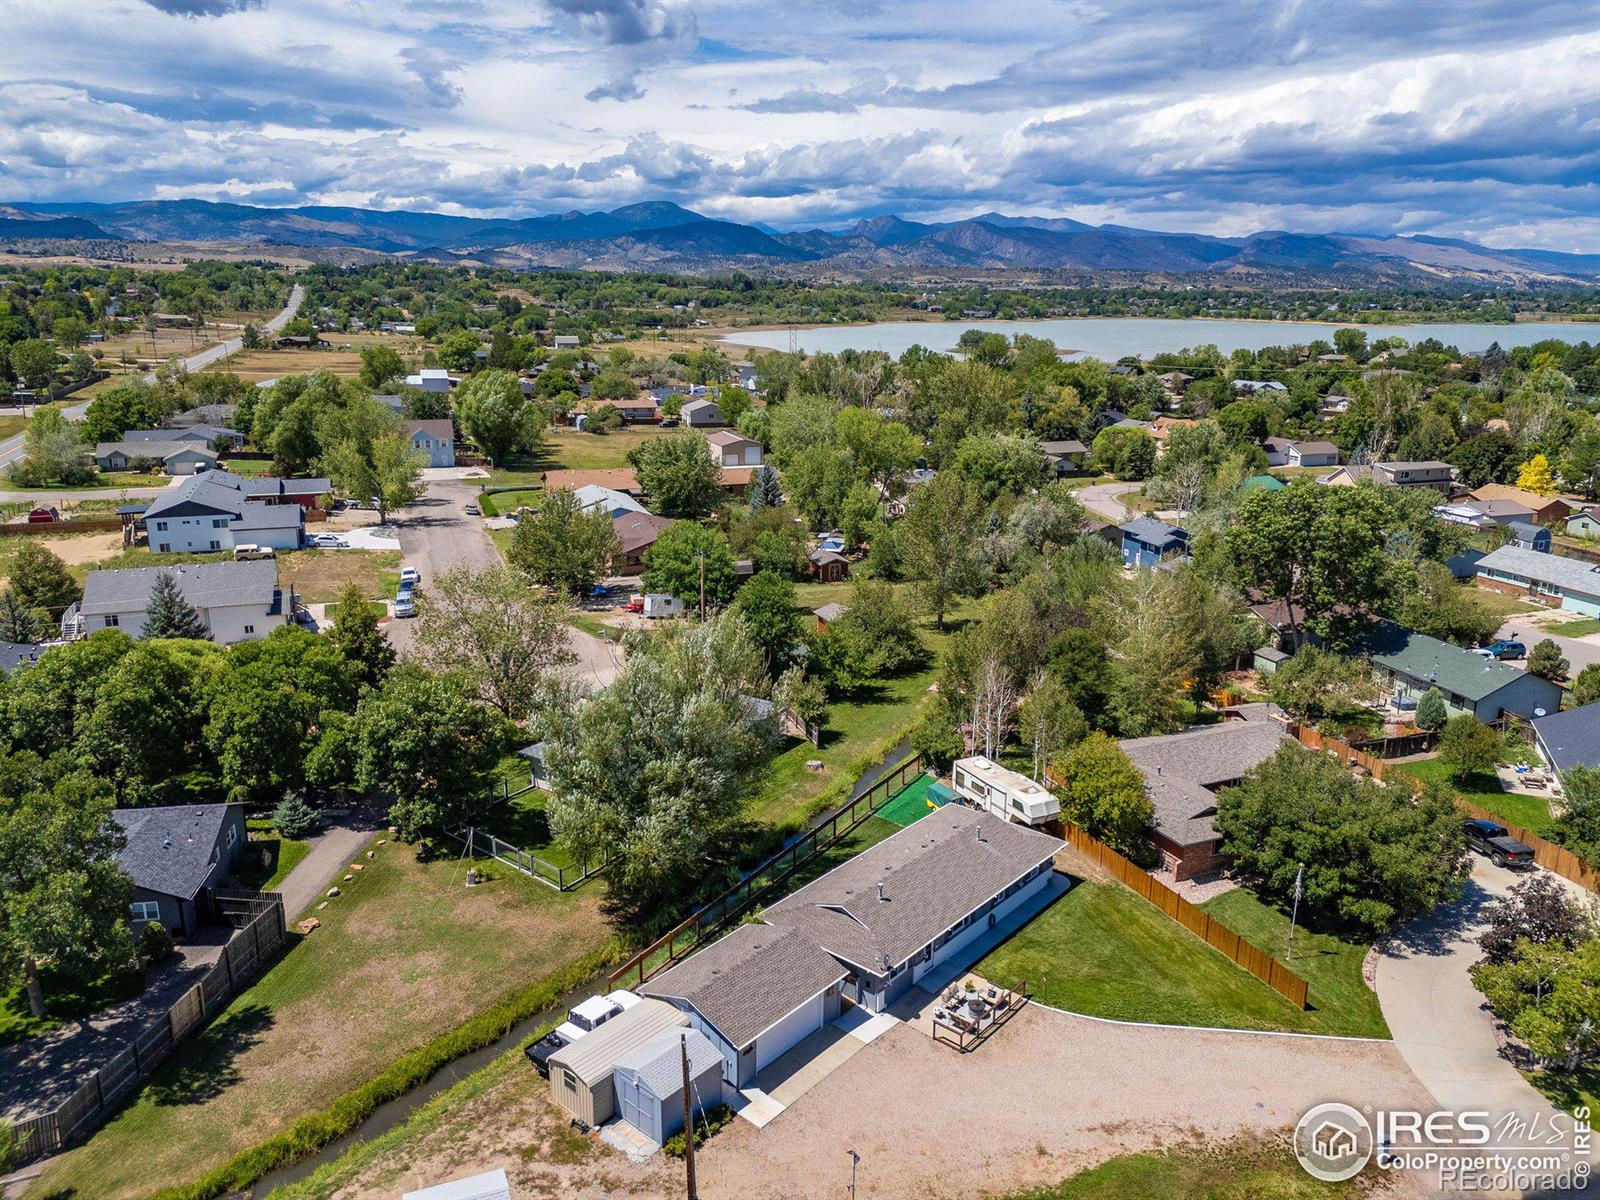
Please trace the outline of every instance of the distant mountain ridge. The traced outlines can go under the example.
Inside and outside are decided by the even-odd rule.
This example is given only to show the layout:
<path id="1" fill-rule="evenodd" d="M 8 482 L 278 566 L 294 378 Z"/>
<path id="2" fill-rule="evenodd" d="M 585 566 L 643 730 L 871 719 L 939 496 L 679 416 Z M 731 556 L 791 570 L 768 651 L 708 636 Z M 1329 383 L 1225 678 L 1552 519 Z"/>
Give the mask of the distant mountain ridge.
<path id="1" fill-rule="evenodd" d="M 574 211 L 517 219 L 467 217 L 436 213 L 323 206 L 272 208 L 194 200 L 109 203 L 0 203 L 0 237 L 205 242 L 357 249 L 429 260 L 500 265 L 674 270 L 791 268 L 809 264 L 860 271 L 889 268 L 991 269 L 1178 274 L 1219 273 L 1326 280 L 1379 277 L 1462 278 L 1592 282 L 1600 278 L 1600 255 L 1529 249 L 1499 250 L 1455 239 L 1419 236 L 1263 231 L 1238 238 L 1113 226 L 1094 226 L 1071 219 L 986 213 L 960 221 L 928 223 L 889 214 L 859 220 L 841 230 L 785 230 L 710 218 L 667 201 L 642 202 L 605 212 Z"/>

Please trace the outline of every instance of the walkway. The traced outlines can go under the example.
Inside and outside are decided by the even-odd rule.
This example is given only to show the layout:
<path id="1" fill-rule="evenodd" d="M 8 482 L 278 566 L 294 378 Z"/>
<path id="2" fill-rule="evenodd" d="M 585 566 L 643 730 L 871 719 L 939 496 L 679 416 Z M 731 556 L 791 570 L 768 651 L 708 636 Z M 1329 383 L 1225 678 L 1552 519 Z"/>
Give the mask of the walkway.
<path id="1" fill-rule="evenodd" d="M 292 924 L 358 857 L 381 826 L 376 820 L 357 812 L 349 818 L 331 826 L 313 840 L 308 855 L 291 870 L 276 889 L 283 897 L 286 920 Z"/>

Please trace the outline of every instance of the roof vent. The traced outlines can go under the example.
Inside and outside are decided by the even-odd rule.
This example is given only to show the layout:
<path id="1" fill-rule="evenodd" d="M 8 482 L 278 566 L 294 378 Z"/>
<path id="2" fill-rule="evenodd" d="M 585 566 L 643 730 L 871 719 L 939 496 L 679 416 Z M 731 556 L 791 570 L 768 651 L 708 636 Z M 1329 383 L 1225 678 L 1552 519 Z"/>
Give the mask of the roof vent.
<path id="1" fill-rule="evenodd" d="M 884 903 L 887 902 L 887 898 L 884 893 L 884 887 L 881 881 L 877 885 L 877 898 L 880 903 Z"/>
<path id="2" fill-rule="evenodd" d="M 977 843 L 985 843 L 986 841 L 981 823 L 979 823 L 974 826 Z"/>

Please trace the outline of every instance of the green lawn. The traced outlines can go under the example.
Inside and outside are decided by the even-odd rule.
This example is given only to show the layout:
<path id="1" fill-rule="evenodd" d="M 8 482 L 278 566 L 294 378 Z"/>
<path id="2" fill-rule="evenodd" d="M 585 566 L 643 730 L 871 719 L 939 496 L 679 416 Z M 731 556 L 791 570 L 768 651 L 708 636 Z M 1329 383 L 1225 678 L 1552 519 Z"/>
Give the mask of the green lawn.
<path id="1" fill-rule="evenodd" d="M 497 492 L 483 496 L 483 500 L 492 504 L 500 515 L 509 516 L 519 507 L 537 508 L 541 504 L 544 493 L 540 488 L 521 488 L 503 492 Z"/>
<path id="2" fill-rule="evenodd" d="M 16 1042 L 57 1027 L 66 1022 L 86 1017 L 108 1006 L 137 994 L 143 987 L 142 973 L 138 970 L 120 971 L 88 983 L 61 977 L 46 969 L 41 972 L 47 1010 L 46 1016 L 37 1019 L 32 1016 L 23 985 L 20 981 L 8 990 L 0 991 L 0 1046 Z"/>
<path id="3" fill-rule="evenodd" d="M 556 867 L 574 866 L 571 855 L 553 842 L 546 810 L 550 795 L 542 790 L 530 790 L 495 806 L 481 819 L 480 829 L 524 850 L 534 853 Z M 522 781 L 526 783 L 526 772 L 524 768 Z M 526 759 L 519 762 L 526 768 Z"/>
<path id="4" fill-rule="evenodd" d="M 263 891 L 273 891 L 294 867 L 309 853 L 310 845 L 307 841 L 285 838 L 274 828 L 270 818 L 250 818 L 247 823 L 249 828 L 249 845 L 247 853 L 235 868 L 233 882 L 239 887 Z"/>
<path id="5" fill-rule="evenodd" d="M 1241 887 L 1202 906 L 1209 915 L 1308 980 L 1313 1023 L 1326 1023 L 1322 1031 L 1383 1038 L 1390 1036 L 1375 994 L 1362 979 L 1361 968 L 1371 944 L 1295 927 L 1292 957 L 1287 954 L 1289 916 L 1259 899 L 1254 893 Z"/>
<path id="6" fill-rule="evenodd" d="M 1589 1123 L 1593 1123 L 1600 1111 L 1600 1069 L 1591 1067 L 1572 1072 L 1543 1071 L 1528 1073 L 1528 1081 L 1567 1114 L 1571 1114 L 1578 1106 L 1587 1106 L 1590 1112 Z"/>
<path id="7" fill-rule="evenodd" d="M 546 431 L 541 452 L 533 455 L 514 455 L 491 472 L 488 486 L 523 485 L 538 489 L 544 472 L 556 469 L 590 470 L 627 467 L 627 452 L 640 443 L 678 432 L 654 426 L 630 426 L 609 434 L 596 434 L 563 428 Z"/>
<path id="8" fill-rule="evenodd" d="M 1539 630 L 1539 634 L 1549 634 L 1559 636 L 1576 638 L 1600 632 L 1600 619 L 1590 618 L 1583 618 L 1544 626 Z"/>
<path id="9" fill-rule="evenodd" d="M 1474 775 L 1462 782 L 1449 778 L 1446 768 L 1437 758 L 1398 765 L 1392 769 L 1426 782 L 1435 781 L 1443 784 L 1469 802 L 1492 813 L 1501 820 L 1543 834 L 1553 821 L 1546 800 L 1540 797 L 1515 794 L 1502 789 L 1497 778 L 1492 775 Z"/>
<path id="10" fill-rule="evenodd" d="M 1530 603 L 1518 597 L 1491 590 L 1470 586 L 1463 589 L 1463 594 L 1480 608 L 1503 619 L 1532 612 L 1539 611 L 1541 606 Z"/>
<path id="11" fill-rule="evenodd" d="M 1181 927 L 1153 905 L 1118 883 L 1082 882 L 976 965 L 977 973 L 1003 986 L 1028 989 L 1042 1003 L 1084 1014 L 1127 1021 L 1236 1028 L 1372 1034 L 1376 1005 L 1346 1012 L 1337 1007 L 1301 1012 L 1274 990 Z"/>
<path id="12" fill-rule="evenodd" d="M 463 885 L 467 863 L 451 852 L 423 862 L 412 847 L 390 842 L 355 858 L 365 868 L 339 884 L 343 894 L 313 913 L 323 927 L 300 939 L 201 1034 L 181 1048 L 116 1118 L 81 1147 L 54 1161 L 28 1195 L 124 1200 L 196 1178 L 236 1152 L 285 1129 L 291 1122 L 378 1074 L 401 1056 L 603 945 L 609 933 L 599 910 L 604 883 L 564 896 L 489 859 L 476 862 L 486 882 L 470 890 Z"/>
<path id="13" fill-rule="evenodd" d="M 1319 1181 L 1308 1175 L 1295 1159 L 1286 1138 L 1261 1143 L 1247 1137 L 1224 1144 L 1182 1145 L 1116 1157 L 1053 1186 L 1016 1193 L 1004 1200 L 1326 1200 L 1367 1195 L 1381 1173 L 1375 1166 L 1350 1181 L 1335 1184 Z"/>
<path id="14" fill-rule="evenodd" d="M 267 455 L 241 454 L 230 454 L 219 463 L 220 468 L 232 473 L 249 478 L 257 478 L 273 474 L 273 459 Z"/>

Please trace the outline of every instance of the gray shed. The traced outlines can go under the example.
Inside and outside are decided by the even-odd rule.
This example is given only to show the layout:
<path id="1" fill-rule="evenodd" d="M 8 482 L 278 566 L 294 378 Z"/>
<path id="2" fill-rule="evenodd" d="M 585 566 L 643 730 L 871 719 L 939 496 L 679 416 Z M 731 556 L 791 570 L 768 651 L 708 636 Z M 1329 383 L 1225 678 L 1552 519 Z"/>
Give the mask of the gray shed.
<path id="1" fill-rule="evenodd" d="M 692 1028 L 685 1030 L 665 1030 L 617 1061 L 614 1069 L 617 1115 L 659 1145 L 684 1129 L 682 1043 L 687 1042 L 692 1105 L 697 1117 L 722 1101 L 721 1054 L 704 1034 Z"/>
<path id="2" fill-rule="evenodd" d="M 601 1126 L 615 1114 L 615 1092 L 612 1075 L 616 1063 L 663 1031 L 688 1025 L 688 1017 L 670 1004 L 655 999 L 644 999 L 549 1057 L 551 1098 L 575 1118 L 591 1126 Z"/>

